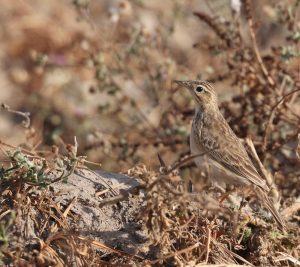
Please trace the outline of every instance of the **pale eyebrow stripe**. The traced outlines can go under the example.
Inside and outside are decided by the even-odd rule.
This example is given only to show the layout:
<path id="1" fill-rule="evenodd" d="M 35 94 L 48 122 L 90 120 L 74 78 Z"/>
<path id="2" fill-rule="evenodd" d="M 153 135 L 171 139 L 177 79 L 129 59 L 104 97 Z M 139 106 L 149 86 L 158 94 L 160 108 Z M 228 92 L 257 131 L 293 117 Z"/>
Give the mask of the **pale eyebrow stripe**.
<path id="1" fill-rule="evenodd" d="M 210 83 L 206 81 L 200 81 L 201 84 L 207 87 L 209 91 L 214 92 L 213 85 Z"/>

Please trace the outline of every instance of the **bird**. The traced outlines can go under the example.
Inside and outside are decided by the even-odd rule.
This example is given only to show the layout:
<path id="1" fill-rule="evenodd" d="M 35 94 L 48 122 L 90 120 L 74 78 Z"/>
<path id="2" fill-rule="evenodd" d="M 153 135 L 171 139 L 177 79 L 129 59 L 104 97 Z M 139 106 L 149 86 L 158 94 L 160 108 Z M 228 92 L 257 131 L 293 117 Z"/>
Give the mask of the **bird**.
<path id="1" fill-rule="evenodd" d="M 217 182 L 223 183 L 240 187 L 250 187 L 256 194 L 257 198 L 261 201 L 265 208 L 271 212 L 280 229 L 285 229 L 285 223 L 281 216 L 274 205 L 268 194 L 270 190 L 266 182 L 257 171 L 250 158 L 242 142 L 233 131 L 219 109 L 218 104 L 218 97 L 212 84 L 206 81 L 196 80 L 188 80 L 184 81 L 178 80 L 173 80 L 176 84 L 189 90 L 196 102 L 195 112 L 192 124 L 190 139 L 190 146 L 191 154 L 205 154 L 208 161 L 209 165 L 213 164 L 222 173 L 217 178 Z M 200 167 L 199 157 L 195 162 L 198 167 Z"/>

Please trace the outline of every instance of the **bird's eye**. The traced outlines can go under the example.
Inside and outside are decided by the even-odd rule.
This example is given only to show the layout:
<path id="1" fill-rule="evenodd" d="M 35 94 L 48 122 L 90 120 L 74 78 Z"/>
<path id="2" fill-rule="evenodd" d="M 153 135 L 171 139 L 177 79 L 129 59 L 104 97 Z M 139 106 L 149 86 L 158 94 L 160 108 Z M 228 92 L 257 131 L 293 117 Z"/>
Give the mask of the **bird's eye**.
<path id="1" fill-rule="evenodd" d="M 204 88 L 201 86 L 197 86 L 195 90 L 196 90 L 197 93 L 200 93 L 204 91 Z"/>

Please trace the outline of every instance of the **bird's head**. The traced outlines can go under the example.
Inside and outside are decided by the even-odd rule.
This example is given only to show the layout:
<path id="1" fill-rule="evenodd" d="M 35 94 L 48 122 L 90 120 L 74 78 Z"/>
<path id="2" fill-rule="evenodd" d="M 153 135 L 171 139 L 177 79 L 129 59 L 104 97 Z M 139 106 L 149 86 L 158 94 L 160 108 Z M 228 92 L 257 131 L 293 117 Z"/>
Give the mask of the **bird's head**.
<path id="1" fill-rule="evenodd" d="M 209 82 L 197 80 L 185 80 L 187 81 L 174 80 L 175 83 L 188 89 L 191 93 L 196 101 L 197 106 L 201 108 L 201 109 L 212 108 L 218 108 L 218 100 L 217 95 L 214 90 L 212 85 Z"/>

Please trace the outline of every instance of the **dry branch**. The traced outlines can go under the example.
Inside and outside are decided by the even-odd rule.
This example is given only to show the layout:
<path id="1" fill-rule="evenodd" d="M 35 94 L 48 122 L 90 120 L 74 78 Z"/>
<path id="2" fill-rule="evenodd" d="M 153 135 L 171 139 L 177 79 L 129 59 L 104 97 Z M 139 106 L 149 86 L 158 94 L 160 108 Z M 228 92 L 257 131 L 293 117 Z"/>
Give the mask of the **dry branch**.
<path id="1" fill-rule="evenodd" d="M 249 28 L 251 38 L 254 51 L 258 62 L 260 66 L 263 73 L 271 87 L 275 88 L 277 94 L 279 91 L 276 87 L 276 85 L 273 79 L 270 75 L 264 63 L 260 54 L 260 52 L 257 45 L 256 34 L 255 36 L 254 28 L 253 17 L 251 9 L 251 0 L 243 0 L 244 6 L 245 4 L 245 9 L 247 17 Z"/>
<path id="2" fill-rule="evenodd" d="M 270 192 L 274 200 L 277 202 L 280 200 L 280 195 L 277 189 L 273 179 L 271 173 L 266 170 L 259 158 L 256 151 L 253 143 L 251 139 L 246 137 L 245 142 L 249 152 L 251 152 L 251 154 L 256 163 L 256 164 L 259 168 L 259 173 L 262 175 L 268 186 L 271 190 L 271 192 Z"/>
<path id="3" fill-rule="evenodd" d="M 277 110 L 286 99 L 290 96 L 300 91 L 300 88 L 296 89 L 283 96 L 282 97 L 272 108 L 271 111 L 268 121 L 266 125 L 266 127 L 264 135 L 262 148 L 264 152 L 266 151 L 267 143 L 267 139 L 270 133 L 270 128 L 275 116 L 275 113 Z"/>

